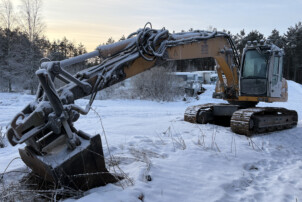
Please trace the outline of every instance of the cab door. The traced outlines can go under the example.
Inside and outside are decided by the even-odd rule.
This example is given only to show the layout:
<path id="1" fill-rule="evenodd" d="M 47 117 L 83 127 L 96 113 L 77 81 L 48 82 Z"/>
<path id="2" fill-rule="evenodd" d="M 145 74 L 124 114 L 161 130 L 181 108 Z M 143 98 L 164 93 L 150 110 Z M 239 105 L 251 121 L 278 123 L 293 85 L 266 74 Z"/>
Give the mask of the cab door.
<path id="1" fill-rule="evenodd" d="M 279 52 L 275 52 L 272 57 L 271 60 L 269 71 L 269 82 L 268 90 L 269 88 L 268 95 L 270 97 L 281 97 L 282 79 L 283 60 L 283 56 L 282 55 L 280 56 Z"/>

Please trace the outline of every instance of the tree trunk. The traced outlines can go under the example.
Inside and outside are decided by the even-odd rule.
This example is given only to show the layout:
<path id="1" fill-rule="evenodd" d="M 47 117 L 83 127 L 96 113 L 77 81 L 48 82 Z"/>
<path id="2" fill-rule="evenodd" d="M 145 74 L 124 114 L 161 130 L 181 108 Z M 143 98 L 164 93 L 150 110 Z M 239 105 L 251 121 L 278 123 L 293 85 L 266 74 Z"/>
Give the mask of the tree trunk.
<path id="1" fill-rule="evenodd" d="M 8 79 L 8 92 L 12 92 L 12 88 L 11 79 Z"/>

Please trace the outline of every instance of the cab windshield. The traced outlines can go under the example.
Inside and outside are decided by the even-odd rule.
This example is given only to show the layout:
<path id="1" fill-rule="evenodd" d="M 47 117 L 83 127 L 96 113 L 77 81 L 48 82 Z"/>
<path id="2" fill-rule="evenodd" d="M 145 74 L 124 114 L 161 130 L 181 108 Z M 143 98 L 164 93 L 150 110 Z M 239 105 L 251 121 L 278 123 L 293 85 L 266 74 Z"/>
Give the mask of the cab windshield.
<path id="1" fill-rule="evenodd" d="M 242 77 L 247 78 L 266 78 L 267 70 L 267 61 L 264 55 L 260 54 L 257 50 L 248 50 L 245 55 L 243 66 L 242 75 Z"/>

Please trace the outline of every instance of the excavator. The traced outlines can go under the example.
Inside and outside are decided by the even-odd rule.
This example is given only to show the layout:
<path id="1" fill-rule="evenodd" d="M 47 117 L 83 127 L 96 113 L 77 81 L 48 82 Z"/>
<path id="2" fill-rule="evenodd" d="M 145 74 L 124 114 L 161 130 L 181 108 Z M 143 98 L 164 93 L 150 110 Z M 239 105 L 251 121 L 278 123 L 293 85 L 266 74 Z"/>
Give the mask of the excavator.
<path id="1" fill-rule="evenodd" d="M 218 65 L 217 71 L 219 78 L 215 90 L 214 97 L 227 100 L 230 104 L 207 104 L 189 107 L 185 111 L 184 120 L 195 123 L 203 123 L 214 122 L 221 117 L 229 117 L 232 130 L 237 133 L 248 135 L 255 132 L 259 133 L 293 127 L 297 124 L 297 115 L 295 111 L 282 108 L 263 108 L 255 107 L 258 102 L 287 101 L 287 83 L 282 77 L 282 63 L 283 51 L 273 44 L 264 41 L 256 42 L 248 42 L 240 60 L 235 46 L 230 36 L 222 32 L 196 31 L 171 34 L 165 29 L 154 30 L 149 22 L 145 27 L 130 35 L 127 39 L 108 45 L 99 46 L 95 51 L 60 61 L 44 61 L 36 72 L 39 82 L 35 99 L 13 118 L 6 134 L 8 140 L 12 146 L 25 143 L 25 147 L 19 149 L 19 154 L 26 165 L 42 179 L 59 185 L 72 187 L 76 189 L 85 190 L 110 183 L 117 182 L 121 177 L 108 171 L 106 167 L 100 135 L 91 136 L 83 131 L 75 128 L 73 123 L 77 121 L 81 115 L 87 115 L 98 92 L 108 87 L 170 60 L 182 60 L 211 57 L 215 59 Z M 65 67 L 84 61 L 94 57 L 102 57 L 102 62 L 98 65 L 83 70 L 73 75 L 66 71 Z M 85 109 L 75 103 L 76 100 L 89 96 L 89 101 Z M 57 79 L 66 84 L 56 88 L 54 83 Z"/>

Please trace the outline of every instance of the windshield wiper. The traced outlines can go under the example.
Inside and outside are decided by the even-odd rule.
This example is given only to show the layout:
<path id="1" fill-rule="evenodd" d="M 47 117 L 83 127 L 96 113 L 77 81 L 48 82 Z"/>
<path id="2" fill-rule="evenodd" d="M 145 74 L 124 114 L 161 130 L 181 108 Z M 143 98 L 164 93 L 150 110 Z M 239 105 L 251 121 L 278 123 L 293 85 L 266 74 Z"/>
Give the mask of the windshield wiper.
<path id="1" fill-rule="evenodd" d="M 260 49 L 259 47 L 256 47 L 256 51 L 262 56 L 263 56 L 266 62 L 266 64 L 269 58 L 267 57 L 266 56 Z"/>
<path id="2" fill-rule="evenodd" d="M 266 79 L 266 77 L 252 76 L 248 76 L 246 77 L 242 77 L 242 79 Z"/>

